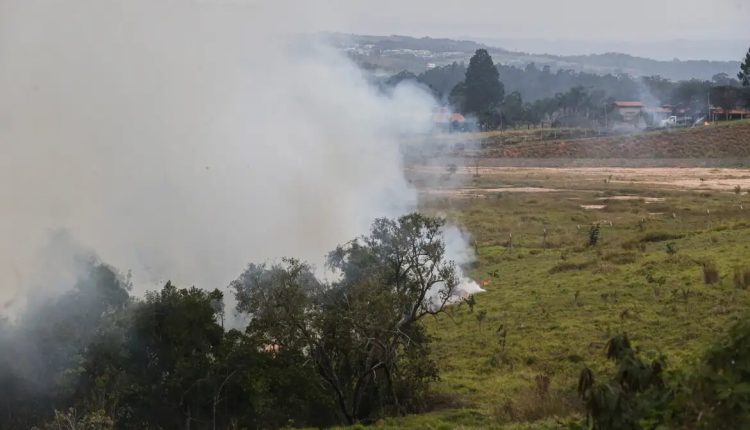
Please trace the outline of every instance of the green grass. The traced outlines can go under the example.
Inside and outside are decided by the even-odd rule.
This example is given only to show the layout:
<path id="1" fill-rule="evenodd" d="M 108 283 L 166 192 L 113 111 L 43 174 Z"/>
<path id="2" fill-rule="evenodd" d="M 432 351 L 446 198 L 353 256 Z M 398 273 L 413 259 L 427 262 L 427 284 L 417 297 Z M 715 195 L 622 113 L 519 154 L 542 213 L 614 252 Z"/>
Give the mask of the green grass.
<path id="1" fill-rule="evenodd" d="M 478 260 L 468 271 L 474 279 L 491 281 L 485 293 L 477 295 L 473 314 L 466 305 L 452 308 L 451 315 L 426 322 L 434 339 L 433 352 L 441 370 L 441 380 L 432 387 L 436 394 L 450 399 L 454 406 L 421 415 L 383 420 L 379 424 L 386 428 L 493 428 L 524 429 L 565 428 L 568 421 L 580 419 L 581 409 L 574 392 L 578 375 L 584 366 L 589 366 L 598 374 L 610 373 L 613 367 L 604 359 L 603 346 L 612 335 L 625 332 L 646 356 L 666 355 L 670 367 L 685 367 L 696 361 L 704 349 L 750 306 L 750 291 L 735 287 L 734 272 L 750 260 L 750 227 L 747 210 L 740 210 L 738 200 L 750 209 L 750 198 L 727 192 L 656 191 L 648 188 L 608 189 L 606 193 L 578 183 L 579 190 L 554 193 L 520 194 L 509 193 L 485 198 L 440 198 L 423 203 L 423 211 L 442 214 L 469 231 L 477 242 Z M 581 204 L 595 204 L 598 197 L 619 194 L 635 194 L 666 199 L 655 204 L 638 201 L 608 201 L 606 210 L 583 210 Z M 720 277 L 717 284 L 704 284 L 702 262 L 714 261 Z M 589 226 L 597 221 L 602 226 L 599 246 L 587 247 Z M 540 394 L 540 377 L 549 377 L 549 389 Z M 475 315 L 483 311 L 487 313 L 481 325 Z M 512 252 L 506 245 L 511 232 L 513 239 Z M 543 231 L 548 231 L 545 245 Z"/>

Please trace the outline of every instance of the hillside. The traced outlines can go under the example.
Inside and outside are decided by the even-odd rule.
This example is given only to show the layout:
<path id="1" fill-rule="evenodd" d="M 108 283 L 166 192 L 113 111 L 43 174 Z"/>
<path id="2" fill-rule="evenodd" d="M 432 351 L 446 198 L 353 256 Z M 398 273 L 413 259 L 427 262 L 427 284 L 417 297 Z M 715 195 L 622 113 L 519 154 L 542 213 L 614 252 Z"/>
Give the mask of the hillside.
<path id="1" fill-rule="evenodd" d="M 506 130 L 478 133 L 456 133 L 431 136 L 425 140 L 431 151 L 437 151 L 442 157 L 469 158 L 489 158 L 497 160 L 507 159 L 510 164 L 513 159 L 563 160 L 586 159 L 622 159 L 639 160 L 682 159 L 703 160 L 711 165 L 711 160 L 750 159 L 750 121 L 737 121 L 729 123 L 721 123 L 703 127 L 645 132 L 633 134 L 611 134 L 605 135 L 590 129 L 559 128 Z M 412 160 L 424 157 L 419 151 L 420 145 L 407 146 L 407 153 Z"/>
<path id="2" fill-rule="evenodd" d="M 405 36 L 372 36 L 341 34 L 324 34 L 327 40 L 346 52 L 359 63 L 366 66 L 379 68 L 391 73 L 407 70 L 416 73 L 422 72 L 432 65 L 446 65 L 455 62 L 467 62 L 476 49 L 483 48 L 489 51 L 496 63 L 522 67 L 534 62 L 539 67 L 550 66 L 554 71 L 559 69 L 590 72 L 601 74 L 629 74 L 633 76 L 646 76 L 659 75 L 670 80 L 682 80 L 695 79 L 710 80 L 715 74 L 724 73 L 734 77 L 738 69 L 740 62 L 730 61 L 677 60 L 669 61 L 661 61 L 618 53 L 566 56 L 509 51 L 500 47 L 490 46 L 471 41 L 458 41 L 450 39 L 416 38 Z"/>
<path id="3" fill-rule="evenodd" d="M 586 137 L 548 141 L 530 141 L 510 144 L 500 133 L 479 139 L 484 156 L 507 158 L 624 158 L 637 159 L 648 158 L 739 158 L 750 157 L 750 121 L 740 122 L 685 129 L 670 130 L 601 137 Z"/>

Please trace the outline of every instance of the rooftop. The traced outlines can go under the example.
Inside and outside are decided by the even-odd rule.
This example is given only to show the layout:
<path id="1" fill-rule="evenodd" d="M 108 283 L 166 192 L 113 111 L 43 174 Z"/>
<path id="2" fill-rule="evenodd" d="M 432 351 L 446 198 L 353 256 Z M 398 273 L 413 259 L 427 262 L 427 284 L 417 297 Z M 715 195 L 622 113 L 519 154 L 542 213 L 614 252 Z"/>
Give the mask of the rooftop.
<path id="1" fill-rule="evenodd" d="M 643 108 L 644 106 L 642 102 L 638 101 L 616 101 L 615 100 L 614 105 L 621 108 L 627 107 L 634 108 Z"/>

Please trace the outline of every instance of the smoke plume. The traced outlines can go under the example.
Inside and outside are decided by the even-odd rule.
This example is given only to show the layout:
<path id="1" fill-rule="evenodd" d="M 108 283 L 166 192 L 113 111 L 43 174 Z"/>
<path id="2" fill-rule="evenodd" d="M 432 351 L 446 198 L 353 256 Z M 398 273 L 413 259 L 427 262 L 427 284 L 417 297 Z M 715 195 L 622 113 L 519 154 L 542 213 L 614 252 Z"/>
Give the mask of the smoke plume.
<path id="1" fill-rule="evenodd" d="M 435 101 L 417 88 L 402 85 L 386 97 L 372 88 L 355 65 L 333 50 L 299 36 L 319 11 L 320 2 L 256 1 L 245 2 L 146 0 L 0 0 L 0 211 L 3 221 L 0 226 L 0 313 L 11 314 L 23 289 L 49 284 L 35 281 L 36 272 L 56 268 L 39 266 L 41 248 L 63 254 L 77 251 L 48 245 L 55 232 L 65 231 L 83 249 L 95 250 L 101 260 L 132 273 L 135 288 L 153 288 L 167 279 L 204 288 L 223 287 L 251 261 L 264 261 L 288 254 L 319 263 L 329 249 L 366 231 L 374 217 L 399 215 L 415 208 L 417 196 L 404 179 L 398 140 L 402 134 L 427 131 Z"/>

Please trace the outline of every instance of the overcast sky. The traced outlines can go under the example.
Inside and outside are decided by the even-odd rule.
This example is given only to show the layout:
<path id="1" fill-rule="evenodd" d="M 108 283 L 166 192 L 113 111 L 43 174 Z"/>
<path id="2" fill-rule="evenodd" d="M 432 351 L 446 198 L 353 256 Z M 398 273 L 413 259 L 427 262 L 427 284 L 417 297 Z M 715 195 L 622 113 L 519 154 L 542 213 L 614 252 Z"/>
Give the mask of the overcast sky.
<path id="1" fill-rule="evenodd" d="M 633 49 L 648 51 L 648 44 L 676 40 L 723 41 L 734 43 L 745 42 L 750 47 L 750 0 L 471 0 L 332 0 L 323 2 L 318 11 L 319 19 L 311 20 L 323 30 L 373 34 L 401 34 L 419 36 L 526 40 L 531 39 L 584 41 L 603 46 L 595 50 L 605 50 L 607 42 L 612 42 L 613 50 L 628 42 Z M 696 57 L 716 56 L 711 51 L 715 45 L 695 46 Z"/>

